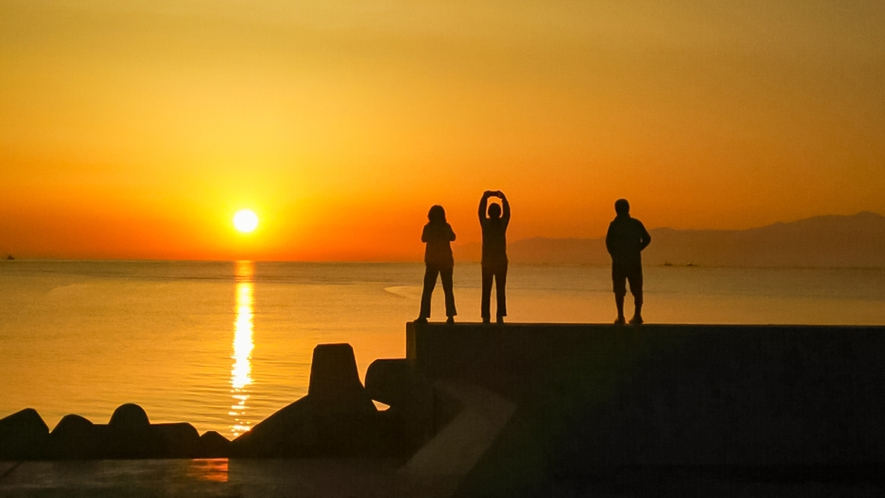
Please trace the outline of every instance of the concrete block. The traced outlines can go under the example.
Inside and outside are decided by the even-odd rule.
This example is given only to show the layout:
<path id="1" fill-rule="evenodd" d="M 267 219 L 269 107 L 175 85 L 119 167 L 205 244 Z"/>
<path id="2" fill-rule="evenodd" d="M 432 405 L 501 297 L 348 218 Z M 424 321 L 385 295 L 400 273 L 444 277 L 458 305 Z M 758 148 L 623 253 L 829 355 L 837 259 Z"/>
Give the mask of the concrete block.
<path id="1" fill-rule="evenodd" d="M 149 431 L 154 437 L 162 442 L 162 449 L 159 458 L 199 458 L 202 447 L 199 433 L 194 426 L 188 423 L 168 423 L 166 424 L 154 424 L 149 427 Z"/>
<path id="2" fill-rule="evenodd" d="M 102 458 L 123 458 L 127 459 L 144 458 L 159 458 L 164 455 L 165 441 L 157 437 L 151 428 L 146 412 L 140 406 L 133 404 L 123 404 L 115 410 L 107 426 L 95 426 L 103 434 L 101 448 Z"/>
<path id="3" fill-rule="evenodd" d="M 84 417 L 74 414 L 70 414 L 63 417 L 50 434 L 50 448 L 49 455 L 54 459 L 89 459 L 101 457 L 99 450 L 100 444 L 98 431 L 93 423 Z"/>
<path id="4" fill-rule="evenodd" d="M 414 366 L 414 362 L 406 359 L 378 359 L 371 364 L 366 375 L 366 389 L 371 398 L 391 406 L 386 417 L 399 423 L 398 432 L 390 437 L 397 439 L 392 443 L 399 447 L 401 452 L 410 453 L 414 452 L 434 435 L 434 413 L 436 412 L 434 390 L 425 377 Z"/>
<path id="5" fill-rule="evenodd" d="M 208 431 L 200 436 L 200 449 L 199 458 L 226 458 L 231 456 L 231 441 L 215 431 Z"/>
<path id="6" fill-rule="evenodd" d="M 348 344 L 322 344 L 315 347 L 311 367 L 308 394 L 311 398 L 316 409 L 330 413 L 339 412 L 362 411 L 374 411 L 374 407 L 364 389 L 359 379 L 355 358 L 352 347 Z"/>
<path id="7" fill-rule="evenodd" d="M 108 424 L 111 428 L 121 430 L 136 430 L 141 429 L 150 425 L 148 417 L 144 409 L 136 404 L 128 403 L 120 406 L 114 411 Z"/>
<path id="8" fill-rule="evenodd" d="M 0 420 L 0 460 L 20 460 L 42 458 L 45 454 L 49 437 L 49 428 L 34 408 L 27 408 L 6 417 Z"/>

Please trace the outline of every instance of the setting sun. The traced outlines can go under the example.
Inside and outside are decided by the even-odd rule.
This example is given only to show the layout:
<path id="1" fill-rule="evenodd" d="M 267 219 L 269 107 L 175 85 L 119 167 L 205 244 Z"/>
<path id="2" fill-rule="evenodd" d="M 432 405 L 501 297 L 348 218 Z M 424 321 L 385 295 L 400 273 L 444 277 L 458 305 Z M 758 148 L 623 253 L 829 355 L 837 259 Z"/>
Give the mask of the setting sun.
<path id="1" fill-rule="evenodd" d="M 233 224 L 237 230 L 243 233 L 249 233 L 253 231 L 257 228 L 259 221 L 258 217 L 254 211 L 247 209 L 237 211 L 233 218 Z"/>

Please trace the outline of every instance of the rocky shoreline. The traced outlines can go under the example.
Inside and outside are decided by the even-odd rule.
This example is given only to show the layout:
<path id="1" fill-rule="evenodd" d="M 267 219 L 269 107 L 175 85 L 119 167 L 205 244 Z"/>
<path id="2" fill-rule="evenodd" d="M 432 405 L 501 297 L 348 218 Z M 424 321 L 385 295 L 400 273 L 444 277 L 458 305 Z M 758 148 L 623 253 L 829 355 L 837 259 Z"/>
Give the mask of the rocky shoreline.
<path id="1" fill-rule="evenodd" d="M 370 366 L 364 387 L 359 379 L 353 350 L 349 344 L 317 345 L 314 351 L 308 394 L 273 414 L 233 441 L 213 430 L 200 435 L 194 426 L 187 422 L 152 424 L 143 408 L 135 404 L 123 404 L 114 411 L 107 424 L 97 424 L 79 415 L 66 415 L 51 431 L 35 409 L 27 408 L 0 420 L 0 460 L 77 460 L 256 457 L 405 457 L 414 452 L 432 433 L 429 416 L 415 416 L 420 412 L 427 413 L 429 406 L 419 407 L 415 403 L 429 403 L 431 388 L 414 370 L 407 360 L 378 360 Z M 380 412 L 374 405 L 373 399 L 389 405 L 389 409 Z"/>

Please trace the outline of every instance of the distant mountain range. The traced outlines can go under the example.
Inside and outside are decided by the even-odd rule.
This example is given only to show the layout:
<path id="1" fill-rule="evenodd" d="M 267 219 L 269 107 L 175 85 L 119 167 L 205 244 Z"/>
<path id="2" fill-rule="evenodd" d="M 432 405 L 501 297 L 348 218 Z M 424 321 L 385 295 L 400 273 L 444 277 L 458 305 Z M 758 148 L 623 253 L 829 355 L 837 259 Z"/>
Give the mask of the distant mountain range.
<path id="1" fill-rule="evenodd" d="M 643 252 L 644 265 L 671 264 L 675 266 L 688 265 L 754 267 L 870 267 L 885 268 L 885 216 L 870 212 L 862 212 L 852 216 L 820 216 L 789 223 L 777 223 L 763 227 L 744 230 L 679 230 L 668 228 L 651 229 L 652 244 Z M 604 245 L 604 238 L 590 239 L 555 239 L 539 237 L 508 242 L 508 255 L 511 262 L 519 263 L 607 265 L 611 262 Z M 464 261 L 476 261 L 480 259 L 481 247 L 478 242 L 455 247 L 456 259 Z"/>

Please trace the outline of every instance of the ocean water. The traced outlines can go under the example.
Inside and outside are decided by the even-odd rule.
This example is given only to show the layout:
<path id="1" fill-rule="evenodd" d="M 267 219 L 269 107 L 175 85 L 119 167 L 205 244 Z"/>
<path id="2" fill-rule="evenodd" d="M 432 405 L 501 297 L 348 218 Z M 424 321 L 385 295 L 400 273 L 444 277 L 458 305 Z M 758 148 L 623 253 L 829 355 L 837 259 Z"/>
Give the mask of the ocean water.
<path id="1" fill-rule="evenodd" d="M 347 342 L 353 346 L 361 376 L 374 359 L 405 356 L 405 323 L 417 317 L 423 272 L 423 264 L 195 262 L 41 261 L 2 261 L 0 269 L 0 418 L 26 407 L 37 408 L 51 429 L 65 413 L 78 413 L 97 423 L 106 423 L 115 407 L 131 401 L 144 407 L 153 422 L 191 421 L 199 431 L 216 430 L 228 437 L 236 437 L 278 409 L 306 394 L 312 350 L 317 343 Z M 645 276 L 646 305 L 643 313 L 648 323 L 885 324 L 885 270 L 841 269 L 764 269 L 684 267 L 646 267 Z M 514 322 L 610 323 L 615 317 L 609 272 L 605 267 L 512 265 L 508 277 L 508 320 Z M 457 264 L 454 279 L 459 321 L 479 321 L 480 270 L 477 264 Z M 436 288 L 431 321 L 444 319 L 441 287 Z"/>

